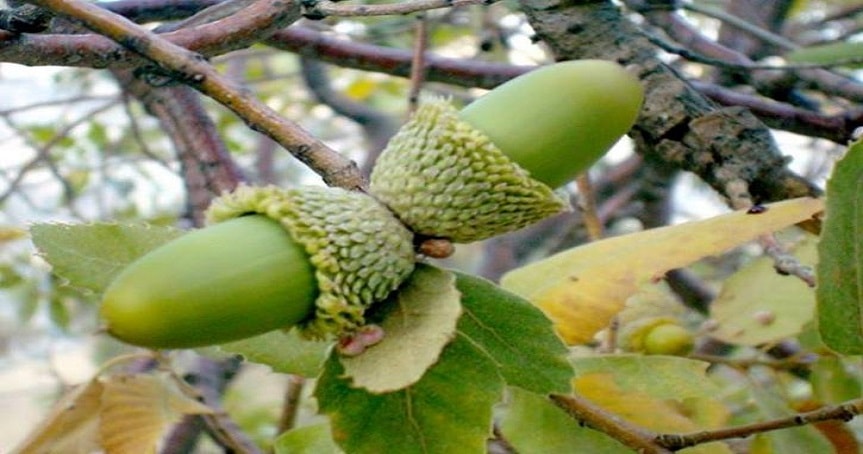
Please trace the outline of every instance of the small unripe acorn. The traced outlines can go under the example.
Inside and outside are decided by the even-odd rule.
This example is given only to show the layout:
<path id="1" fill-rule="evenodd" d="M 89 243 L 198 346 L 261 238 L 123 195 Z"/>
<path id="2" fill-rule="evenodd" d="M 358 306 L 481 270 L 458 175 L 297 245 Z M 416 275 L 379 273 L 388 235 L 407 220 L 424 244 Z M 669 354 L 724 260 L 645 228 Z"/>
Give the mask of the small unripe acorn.
<path id="1" fill-rule="evenodd" d="M 623 350 L 648 354 L 675 355 L 684 355 L 689 353 L 694 345 L 694 337 L 692 333 L 681 325 L 676 318 L 665 316 L 657 316 L 639 319 L 624 326 L 620 333 L 620 344 Z"/>
<path id="2" fill-rule="evenodd" d="M 674 324 L 663 324 L 653 328 L 647 332 L 643 341 L 644 345 L 644 352 L 648 354 L 667 355 L 686 355 L 692 350 L 694 343 L 694 338 L 691 332 L 680 325 Z"/>
<path id="3" fill-rule="evenodd" d="M 128 343 L 153 348 L 187 348 L 226 342 L 296 325 L 306 337 L 321 338 L 347 335 L 363 327 L 365 308 L 383 299 L 407 277 L 414 268 L 413 235 L 384 207 L 366 195 L 334 188 L 313 188 L 291 189 L 242 187 L 216 201 L 207 213 L 215 225 L 189 233 L 150 252 L 127 267 L 105 291 L 101 311 L 108 333 Z"/>
<path id="4" fill-rule="evenodd" d="M 499 86 L 459 112 L 445 100 L 427 99 L 390 142 L 379 158 L 372 172 L 370 190 L 416 233 L 461 242 L 476 241 L 523 227 L 569 208 L 568 203 L 552 191 L 585 170 L 605 153 L 633 124 L 643 100 L 643 90 L 637 78 L 615 63 L 597 60 L 584 60 L 558 63 L 537 69 Z"/>

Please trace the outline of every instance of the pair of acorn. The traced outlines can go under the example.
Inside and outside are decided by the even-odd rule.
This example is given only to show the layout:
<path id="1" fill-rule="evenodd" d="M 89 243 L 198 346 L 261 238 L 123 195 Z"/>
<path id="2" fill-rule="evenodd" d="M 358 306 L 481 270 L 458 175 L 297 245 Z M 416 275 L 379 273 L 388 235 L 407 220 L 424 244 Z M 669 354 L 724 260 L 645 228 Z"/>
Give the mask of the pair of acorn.
<path id="1" fill-rule="evenodd" d="M 444 100 L 426 101 L 388 144 L 371 175 L 370 195 L 336 188 L 311 187 L 287 189 L 242 187 L 216 200 L 207 212 L 211 226 L 187 234 L 146 254 L 123 270 L 104 293 L 101 314 L 109 333 L 124 342 L 152 348 L 186 348 L 222 343 L 296 325 L 311 338 L 348 336 L 365 326 L 364 311 L 385 298 L 409 276 L 415 266 L 414 235 L 449 239 L 454 242 L 472 242 L 517 229 L 569 208 L 567 203 L 552 191 L 597 161 L 633 124 L 644 98 L 638 79 L 615 63 L 598 60 L 579 60 L 544 66 L 501 85 L 460 111 Z"/>

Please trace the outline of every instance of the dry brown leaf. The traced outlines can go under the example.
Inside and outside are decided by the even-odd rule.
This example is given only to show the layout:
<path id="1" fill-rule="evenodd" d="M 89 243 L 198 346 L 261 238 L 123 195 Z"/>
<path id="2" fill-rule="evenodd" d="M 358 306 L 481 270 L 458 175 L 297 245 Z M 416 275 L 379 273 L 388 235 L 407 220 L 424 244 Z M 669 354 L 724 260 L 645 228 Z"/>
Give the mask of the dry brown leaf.
<path id="1" fill-rule="evenodd" d="M 88 454 L 99 449 L 98 436 L 99 412 L 101 403 L 102 385 L 99 381 L 95 379 L 78 386 L 66 393 L 61 400 L 56 403 L 49 414 L 42 422 L 12 454 Z"/>
<path id="2" fill-rule="evenodd" d="M 131 454 L 154 453 L 158 442 L 169 425 L 177 422 L 186 414 L 212 414 L 213 410 L 183 393 L 176 382 L 166 374 L 149 375 L 139 374 L 135 375 L 117 375 L 105 378 L 103 384 L 101 423 L 99 427 L 102 448 L 109 454 Z"/>

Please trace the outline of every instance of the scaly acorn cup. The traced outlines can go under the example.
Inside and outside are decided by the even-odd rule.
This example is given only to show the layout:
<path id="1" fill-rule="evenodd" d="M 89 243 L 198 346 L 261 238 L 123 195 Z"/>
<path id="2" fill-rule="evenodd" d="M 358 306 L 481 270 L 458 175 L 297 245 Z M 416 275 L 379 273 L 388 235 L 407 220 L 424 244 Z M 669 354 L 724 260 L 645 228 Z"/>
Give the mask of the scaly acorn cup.
<path id="1" fill-rule="evenodd" d="M 215 225 L 189 233 L 154 250 L 129 265 L 105 291 L 101 312 L 108 332 L 119 339 L 132 344 L 152 348 L 187 348 L 226 342 L 297 325 L 306 337 L 321 338 L 350 334 L 364 325 L 364 311 L 370 305 L 383 299 L 409 275 L 415 264 L 411 233 L 384 207 L 367 195 L 334 188 L 313 187 L 293 189 L 241 187 L 214 202 L 208 211 L 208 220 Z"/>
<path id="2" fill-rule="evenodd" d="M 371 191 L 416 233 L 432 237 L 444 237 L 456 242 L 472 242 L 517 229 L 569 208 L 568 203 L 551 191 L 586 170 L 603 155 L 633 124 L 643 101 L 643 90 L 637 78 L 615 63 L 598 60 L 582 60 L 553 64 L 530 72 L 499 86 L 459 112 L 445 100 L 427 99 L 390 142 L 379 158 L 371 175 Z"/>

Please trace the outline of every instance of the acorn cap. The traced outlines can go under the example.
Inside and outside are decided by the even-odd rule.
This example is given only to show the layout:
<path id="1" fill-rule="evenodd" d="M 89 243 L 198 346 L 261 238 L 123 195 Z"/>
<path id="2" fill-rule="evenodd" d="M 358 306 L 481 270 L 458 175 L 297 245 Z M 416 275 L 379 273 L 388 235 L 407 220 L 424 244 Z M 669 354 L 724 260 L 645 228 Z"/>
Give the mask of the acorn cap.
<path id="1" fill-rule="evenodd" d="M 543 183 L 531 178 L 527 172 L 503 153 L 485 134 L 459 118 L 458 112 L 446 99 L 427 99 L 392 139 L 377 161 L 371 176 L 370 191 L 416 233 L 466 243 L 480 240 L 521 228 L 569 208 L 568 202 Z"/>
<path id="2" fill-rule="evenodd" d="M 304 247 L 314 268 L 319 294 L 315 302 L 316 308 L 314 316 L 300 324 L 301 331 L 306 337 L 321 338 L 349 333 L 364 325 L 364 311 L 372 304 L 383 299 L 400 285 L 414 269 L 415 259 L 412 243 L 413 236 L 386 208 L 367 195 L 336 188 L 310 187 L 286 189 L 274 187 L 249 187 L 243 186 L 213 202 L 207 213 L 208 222 L 216 223 L 253 213 L 258 213 L 279 221 L 295 241 Z"/>

